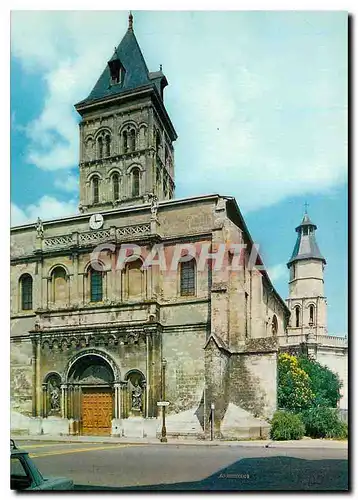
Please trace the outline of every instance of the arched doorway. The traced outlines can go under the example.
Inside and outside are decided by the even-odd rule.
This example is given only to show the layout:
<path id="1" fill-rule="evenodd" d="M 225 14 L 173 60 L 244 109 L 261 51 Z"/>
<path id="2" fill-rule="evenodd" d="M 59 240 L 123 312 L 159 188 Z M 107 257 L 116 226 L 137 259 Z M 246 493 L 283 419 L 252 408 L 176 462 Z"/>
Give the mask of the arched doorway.
<path id="1" fill-rule="evenodd" d="M 67 393 L 65 398 L 66 402 L 65 409 L 66 417 L 74 419 L 77 423 L 77 433 L 85 435 L 111 435 L 112 418 L 117 418 L 118 406 L 118 397 L 116 380 L 117 376 L 113 368 L 113 364 L 102 355 L 95 353 L 82 353 L 70 366 L 67 373 L 67 381 L 65 388 Z"/>

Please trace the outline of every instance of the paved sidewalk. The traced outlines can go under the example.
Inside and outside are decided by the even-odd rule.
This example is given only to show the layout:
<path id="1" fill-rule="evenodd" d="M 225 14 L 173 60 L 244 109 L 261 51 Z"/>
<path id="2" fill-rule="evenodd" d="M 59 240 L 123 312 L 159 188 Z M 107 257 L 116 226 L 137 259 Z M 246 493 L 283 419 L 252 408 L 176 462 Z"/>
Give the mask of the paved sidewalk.
<path id="1" fill-rule="evenodd" d="M 42 435 L 20 436 L 13 435 L 12 438 L 21 445 L 21 441 L 44 441 L 74 443 L 86 443 L 125 444 L 175 446 L 181 445 L 198 446 L 222 446 L 272 448 L 343 448 L 348 448 L 348 441 L 340 441 L 320 439 L 313 439 L 305 438 L 301 440 L 279 441 L 264 440 L 230 441 L 181 439 L 169 438 L 167 443 L 161 443 L 159 439 L 150 438 L 133 438 L 102 436 L 60 436 Z"/>

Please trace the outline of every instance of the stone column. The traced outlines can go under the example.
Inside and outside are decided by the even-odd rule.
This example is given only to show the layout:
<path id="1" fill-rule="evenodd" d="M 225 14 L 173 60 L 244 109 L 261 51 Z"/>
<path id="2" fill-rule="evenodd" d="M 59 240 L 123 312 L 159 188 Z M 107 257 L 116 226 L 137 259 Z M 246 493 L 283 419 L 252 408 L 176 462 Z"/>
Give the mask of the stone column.
<path id="1" fill-rule="evenodd" d="M 147 386 L 145 380 L 142 384 L 143 393 L 143 410 L 142 412 L 144 417 L 147 418 L 148 418 L 148 413 L 147 396 Z"/>
<path id="2" fill-rule="evenodd" d="M 75 419 L 74 428 L 75 433 L 77 436 L 80 432 L 80 426 L 79 422 L 80 418 L 80 411 L 79 396 L 79 392 L 80 388 L 77 384 L 74 387 L 74 411 L 73 418 Z"/>
<path id="3" fill-rule="evenodd" d="M 41 344 L 40 339 L 37 339 L 36 354 L 36 398 L 37 404 L 36 402 L 37 410 L 37 416 L 41 416 L 42 396 L 41 370 Z"/>
<path id="4" fill-rule="evenodd" d="M 78 258 L 78 254 L 77 252 L 73 252 L 72 256 L 73 266 L 72 287 L 70 294 L 71 294 L 71 302 L 74 304 L 78 304 L 80 303 L 79 296 L 79 285 L 78 281 L 79 281 L 78 269 L 79 265 Z M 73 233 L 72 235 L 73 243 L 74 245 L 78 245 L 78 233 Z"/>
<path id="5" fill-rule="evenodd" d="M 116 383 L 114 386 L 115 390 L 115 419 L 121 419 L 121 387 L 120 383 Z"/>
<path id="6" fill-rule="evenodd" d="M 48 288 L 49 277 L 48 279 L 45 275 L 42 279 L 41 288 L 42 286 L 42 300 L 41 307 L 47 309 L 50 301 L 50 299 L 48 295 Z"/>
<path id="7" fill-rule="evenodd" d="M 150 334 L 146 332 L 146 381 L 145 402 L 145 417 L 148 418 L 149 414 L 149 396 L 150 386 L 149 379 L 150 381 L 149 372 L 150 363 L 149 356 L 149 344 Z"/>
<path id="8" fill-rule="evenodd" d="M 68 401 L 69 399 L 69 417 L 73 419 L 74 417 L 74 389 L 73 385 L 70 385 L 69 388 Z"/>
<path id="9" fill-rule="evenodd" d="M 42 416 L 43 418 L 47 417 L 48 413 L 47 404 L 47 385 L 48 384 L 44 383 L 42 385 L 42 396 L 43 394 L 42 403 Z"/>
<path id="10" fill-rule="evenodd" d="M 61 414 L 62 418 L 66 418 L 66 387 L 65 385 L 61 385 Z"/>
<path id="11" fill-rule="evenodd" d="M 123 414 L 122 418 L 127 418 L 128 416 L 128 406 L 127 402 L 128 398 L 127 396 L 128 390 L 127 392 L 128 387 L 128 383 L 126 382 L 122 382 L 121 385 L 121 396 L 123 412 L 121 413 Z"/>
<path id="12" fill-rule="evenodd" d="M 36 417 L 37 412 L 36 399 L 36 375 L 37 377 L 36 370 L 36 340 L 32 338 L 32 356 L 31 360 L 32 370 L 32 417 Z"/>
<path id="13" fill-rule="evenodd" d="M 42 258 L 37 261 L 37 267 L 36 288 L 36 296 L 35 303 L 34 305 L 36 309 L 39 308 L 43 308 L 43 275 L 43 263 Z"/>

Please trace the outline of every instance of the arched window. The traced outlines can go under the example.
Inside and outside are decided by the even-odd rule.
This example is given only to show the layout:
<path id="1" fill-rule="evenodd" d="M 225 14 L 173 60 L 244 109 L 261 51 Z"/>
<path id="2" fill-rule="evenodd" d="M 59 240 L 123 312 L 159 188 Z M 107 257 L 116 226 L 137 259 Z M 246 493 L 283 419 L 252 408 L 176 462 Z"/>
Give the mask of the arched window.
<path id="1" fill-rule="evenodd" d="M 300 326 L 300 308 L 301 307 L 297 306 L 295 308 L 295 326 L 298 327 Z"/>
<path id="2" fill-rule="evenodd" d="M 32 277 L 28 274 L 24 274 L 20 279 L 20 283 L 21 303 L 21 309 L 24 310 L 32 310 L 33 304 L 32 294 L 33 292 L 33 281 Z"/>
<path id="3" fill-rule="evenodd" d="M 90 301 L 93 302 L 101 302 L 103 299 L 103 276 L 101 271 L 95 270 L 91 268 L 90 273 Z"/>
<path id="4" fill-rule="evenodd" d="M 134 129 L 133 128 L 130 132 L 130 151 L 135 151 L 136 147 L 136 133 Z"/>
<path id="5" fill-rule="evenodd" d="M 104 138 L 100 137 L 98 139 L 98 156 L 100 159 L 103 158 L 103 139 Z"/>
<path id="6" fill-rule="evenodd" d="M 315 323 L 314 316 L 314 307 L 315 306 L 311 305 L 309 307 L 309 322 L 310 324 L 314 324 Z"/>
<path id="7" fill-rule="evenodd" d="M 52 297 L 54 303 L 67 303 L 67 281 L 66 272 L 64 268 L 59 266 L 55 268 L 52 272 L 51 276 L 52 280 Z"/>
<path id="8" fill-rule="evenodd" d="M 123 131 L 122 136 L 123 151 L 125 154 L 128 150 L 128 136 L 127 131 Z"/>
<path id="9" fill-rule="evenodd" d="M 195 270 L 196 268 L 194 259 L 180 263 L 180 296 L 191 296 L 195 295 Z"/>
<path id="10" fill-rule="evenodd" d="M 98 204 L 99 202 L 99 178 L 98 176 L 94 176 L 92 179 L 92 192 L 93 204 Z"/>
<path id="11" fill-rule="evenodd" d="M 272 322 L 272 335 L 276 335 L 278 331 L 278 323 L 277 316 L 275 315 L 273 315 Z"/>
<path id="12" fill-rule="evenodd" d="M 119 199 L 119 175 L 118 173 L 114 173 L 112 176 L 113 192 L 113 200 L 115 201 Z"/>
<path id="13" fill-rule="evenodd" d="M 136 197 L 140 195 L 140 172 L 138 168 L 134 168 L 132 171 L 132 197 Z"/>
<path id="14" fill-rule="evenodd" d="M 110 135 L 106 135 L 105 139 L 106 147 L 106 155 L 107 157 L 110 156 L 111 152 L 111 139 Z"/>

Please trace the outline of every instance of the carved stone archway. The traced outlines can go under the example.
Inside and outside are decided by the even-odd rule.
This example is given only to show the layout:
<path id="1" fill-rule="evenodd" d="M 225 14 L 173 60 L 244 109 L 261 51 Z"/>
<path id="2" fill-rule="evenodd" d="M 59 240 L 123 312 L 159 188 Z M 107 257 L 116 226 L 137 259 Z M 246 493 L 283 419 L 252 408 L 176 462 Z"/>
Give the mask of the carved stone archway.
<path id="1" fill-rule="evenodd" d="M 116 363 L 107 353 L 98 349 L 89 348 L 77 353 L 68 363 L 64 375 L 61 388 L 62 392 L 62 416 L 69 419 L 73 428 L 69 430 L 71 434 L 110 434 L 112 420 L 120 418 L 121 411 L 120 396 L 120 372 Z"/>

